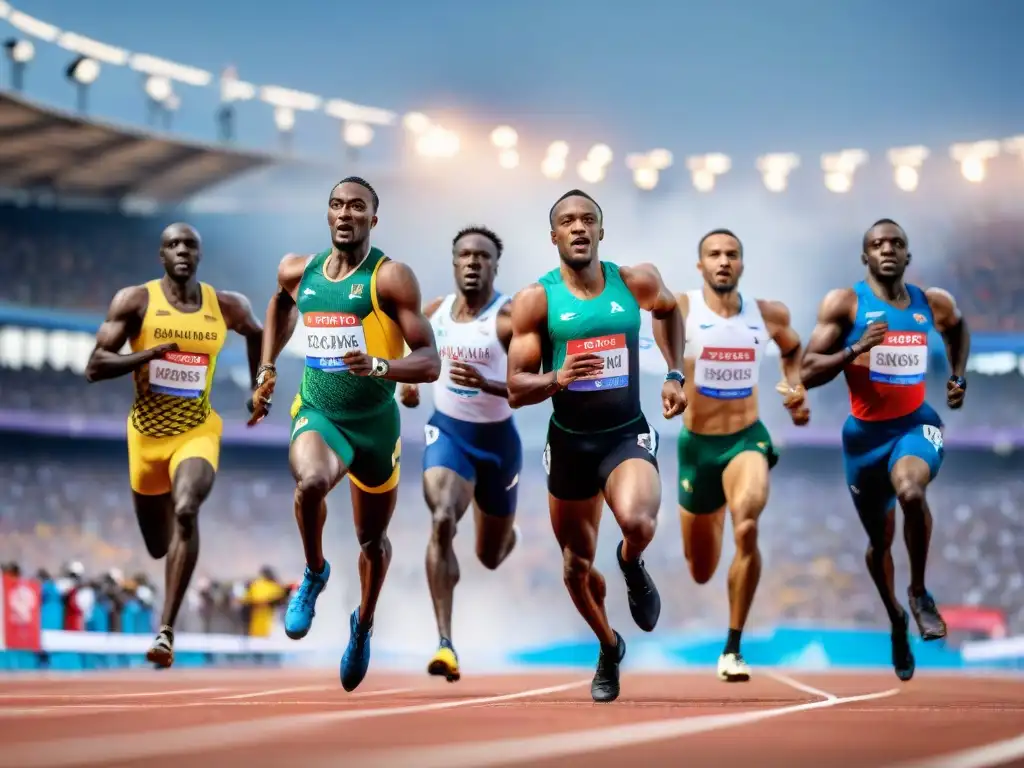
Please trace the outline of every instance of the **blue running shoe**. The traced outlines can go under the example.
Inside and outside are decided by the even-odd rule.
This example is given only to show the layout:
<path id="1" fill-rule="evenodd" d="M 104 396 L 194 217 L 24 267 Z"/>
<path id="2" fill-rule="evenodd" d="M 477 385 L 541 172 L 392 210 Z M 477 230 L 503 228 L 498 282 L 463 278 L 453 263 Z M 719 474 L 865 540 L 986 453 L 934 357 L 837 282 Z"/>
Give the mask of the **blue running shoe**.
<path id="1" fill-rule="evenodd" d="M 305 570 L 303 580 L 289 602 L 285 616 L 285 631 L 287 636 L 294 640 L 302 639 L 308 632 L 315 614 L 315 604 L 318 597 L 325 588 L 331 572 L 329 563 L 325 559 L 322 573 L 316 574 L 307 566 Z"/>
<path id="2" fill-rule="evenodd" d="M 916 666 L 915 659 L 910 646 L 909 629 L 909 617 L 904 610 L 901 625 L 893 626 L 891 635 L 892 653 L 892 663 L 897 677 L 904 682 L 908 682 L 913 678 Z"/>
<path id="3" fill-rule="evenodd" d="M 368 670 L 370 659 L 370 640 L 372 633 L 372 625 L 364 627 L 359 624 L 358 616 L 359 612 L 358 607 L 350 616 L 350 640 L 341 660 L 340 669 L 340 677 L 343 688 L 348 692 L 353 691 L 363 680 Z"/>

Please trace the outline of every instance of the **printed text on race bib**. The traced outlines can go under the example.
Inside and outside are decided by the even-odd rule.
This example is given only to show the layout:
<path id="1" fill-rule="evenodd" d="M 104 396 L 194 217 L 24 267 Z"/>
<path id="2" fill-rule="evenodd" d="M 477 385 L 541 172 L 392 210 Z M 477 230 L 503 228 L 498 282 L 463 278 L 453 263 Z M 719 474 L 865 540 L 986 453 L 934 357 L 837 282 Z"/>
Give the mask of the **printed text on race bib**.
<path id="1" fill-rule="evenodd" d="M 758 361 L 754 348 L 712 347 L 705 347 L 695 364 L 695 384 L 698 393 L 704 396 L 717 399 L 741 399 L 751 396 L 758 380 Z"/>
<path id="2" fill-rule="evenodd" d="M 925 380 L 928 354 L 927 335 L 921 332 L 888 331 L 882 343 L 870 350 L 870 380 L 881 383 L 904 386 L 919 384 Z"/>
<path id="3" fill-rule="evenodd" d="M 336 312 L 308 312 L 303 315 L 303 323 L 306 343 L 305 366 L 327 372 L 344 372 L 349 368 L 343 361 L 344 354 L 354 351 L 366 352 L 365 336 L 361 321 L 356 315 Z"/>
<path id="4" fill-rule="evenodd" d="M 604 369 L 601 375 L 586 379 L 577 380 L 570 383 L 568 389 L 574 391 L 595 391 L 622 388 L 629 385 L 629 352 L 624 333 L 567 342 L 566 355 L 594 354 L 604 359 Z"/>
<path id="5" fill-rule="evenodd" d="M 166 352 L 162 358 L 151 361 L 148 366 L 148 373 L 150 390 L 155 393 L 193 399 L 201 397 L 205 389 L 209 363 L 209 355 L 183 352 Z"/>

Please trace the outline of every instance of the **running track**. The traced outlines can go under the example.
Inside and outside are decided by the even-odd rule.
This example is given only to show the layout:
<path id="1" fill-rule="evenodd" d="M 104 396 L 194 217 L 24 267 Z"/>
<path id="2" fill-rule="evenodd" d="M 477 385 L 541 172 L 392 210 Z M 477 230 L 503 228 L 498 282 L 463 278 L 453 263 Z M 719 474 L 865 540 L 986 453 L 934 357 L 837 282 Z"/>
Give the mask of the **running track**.
<path id="1" fill-rule="evenodd" d="M 140 670 L 65 677 L 39 675 L 0 677 L 0 768 L 83 766 L 170 768 L 294 766 L 301 768 L 472 768 L 476 766 L 520 766 L 604 768 L 774 766 L 898 766 L 902 768 L 971 768 L 994 765 L 1024 765 L 1024 677 L 941 676 L 923 671 L 910 684 L 902 685 L 890 674 L 781 673 L 755 669 L 751 683 L 731 685 L 717 682 L 712 673 L 625 673 L 621 698 L 613 704 L 593 705 L 586 671 L 469 676 L 454 685 L 422 675 L 371 672 L 356 694 L 344 693 L 333 670 L 247 670 Z"/>

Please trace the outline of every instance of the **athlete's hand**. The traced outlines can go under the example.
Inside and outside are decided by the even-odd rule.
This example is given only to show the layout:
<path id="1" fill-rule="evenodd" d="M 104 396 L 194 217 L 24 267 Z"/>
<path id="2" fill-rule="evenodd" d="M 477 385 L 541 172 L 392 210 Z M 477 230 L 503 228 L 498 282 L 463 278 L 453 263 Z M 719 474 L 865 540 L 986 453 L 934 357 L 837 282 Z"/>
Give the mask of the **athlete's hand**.
<path id="1" fill-rule="evenodd" d="M 154 360 L 162 358 L 165 353 L 172 352 L 176 352 L 180 350 L 176 343 L 168 343 L 166 344 L 162 344 L 147 350 L 150 360 Z"/>
<path id="2" fill-rule="evenodd" d="M 358 376 L 369 376 L 373 368 L 373 358 L 359 350 L 353 350 L 345 354 L 342 359 L 347 368 L 348 373 Z"/>
<path id="3" fill-rule="evenodd" d="M 806 390 L 803 385 L 792 386 L 785 380 L 776 385 L 776 391 L 784 397 L 784 406 L 789 412 L 795 426 L 805 426 L 809 421 L 810 413 L 806 401 Z"/>
<path id="4" fill-rule="evenodd" d="M 662 390 L 663 412 L 664 419 L 671 419 L 683 412 L 687 406 L 687 399 L 681 383 L 673 379 L 669 379 L 664 382 Z"/>
<path id="5" fill-rule="evenodd" d="M 272 368 L 263 368 L 257 376 L 257 386 L 247 404 L 248 409 L 251 415 L 247 423 L 251 427 L 263 420 L 269 413 L 276 384 L 276 370 Z"/>
<path id="6" fill-rule="evenodd" d="M 477 389 L 483 389 L 486 385 L 486 380 L 475 367 L 467 363 L 457 361 L 453 361 L 450 365 L 449 374 L 450 380 L 458 386 Z"/>
<path id="7" fill-rule="evenodd" d="M 959 409 L 963 404 L 966 391 L 966 379 L 952 376 L 947 380 L 947 404 L 950 409 Z"/>
<path id="8" fill-rule="evenodd" d="M 605 363 L 604 359 L 598 355 L 591 353 L 583 353 L 576 355 L 567 355 L 561 368 L 557 371 L 556 378 L 559 387 L 563 389 L 573 382 L 577 380 L 600 376 L 604 372 Z"/>
<path id="9" fill-rule="evenodd" d="M 402 405 L 408 408 L 414 408 L 418 406 L 420 402 L 419 391 L 418 385 L 412 384 L 401 384 L 399 387 L 399 398 Z"/>
<path id="10" fill-rule="evenodd" d="M 853 345 L 853 349 L 858 355 L 863 353 L 878 345 L 883 341 L 888 329 L 887 322 L 881 321 L 877 321 L 869 324 L 861 338 Z"/>

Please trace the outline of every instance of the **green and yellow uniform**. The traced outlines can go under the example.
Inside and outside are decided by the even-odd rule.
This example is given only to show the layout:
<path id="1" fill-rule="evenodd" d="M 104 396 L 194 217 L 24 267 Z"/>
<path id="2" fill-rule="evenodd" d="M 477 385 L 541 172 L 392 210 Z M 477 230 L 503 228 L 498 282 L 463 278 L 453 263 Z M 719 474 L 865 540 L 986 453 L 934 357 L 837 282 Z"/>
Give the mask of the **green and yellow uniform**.
<path id="1" fill-rule="evenodd" d="M 381 267 L 388 259 L 379 249 L 371 248 L 369 254 L 350 275 L 333 280 L 326 275 L 326 264 L 331 251 L 327 250 L 312 257 L 306 266 L 297 290 L 297 301 L 305 347 L 305 367 L 300 388 L 291 408 L 292 423 L 291 441 L 306 431 L 317 431 L 348 469 L 351 482 L 365 492 L 385 493 L 398 485 L 401 447 L 399 410 L 395 398 L 396 382 L 377 377 L 356 376 L 348 372 L 342 358 L 348 351 L 359 350 L 373 357 L 392 360 L 404 357 L 404 337 L 398 325 L 381 308 L 377 293 L 377 278 Z"/>

